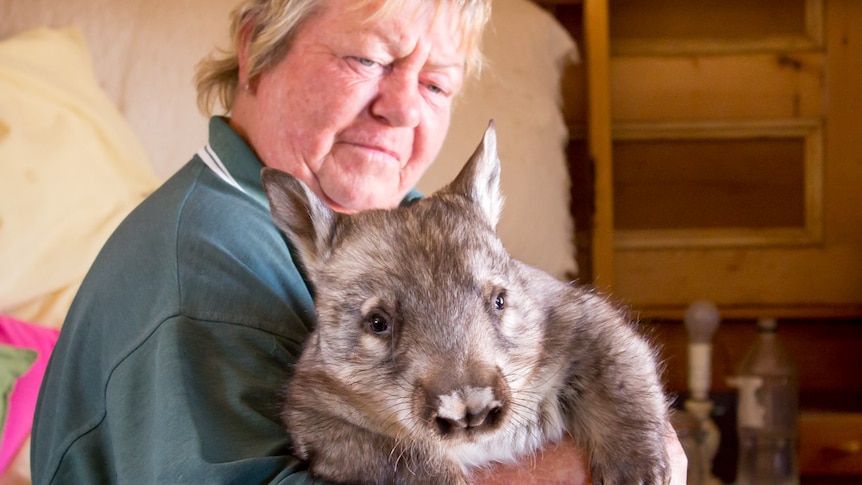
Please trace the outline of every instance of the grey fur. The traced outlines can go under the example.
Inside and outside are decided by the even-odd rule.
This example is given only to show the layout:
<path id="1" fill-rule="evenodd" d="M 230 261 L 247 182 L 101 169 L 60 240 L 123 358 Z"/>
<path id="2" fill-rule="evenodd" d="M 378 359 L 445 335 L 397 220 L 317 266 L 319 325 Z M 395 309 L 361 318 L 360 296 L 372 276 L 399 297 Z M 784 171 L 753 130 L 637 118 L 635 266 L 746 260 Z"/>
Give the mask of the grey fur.
<path id="1" fill-rule="evenodd" d="M 670 472 L 663 439 L 668 407 L 660 384 L 654 352 L 620 311 L 594 292 L 569 284 L 510 258 L 494 231 L 502 205 L 495 131 L 492 123 L 475 153 L 452 184 L 408 207 L 346 215 L 333 212 L 302 184 L 285 173 L 265 168 L 262 174 L 275 222 L 296 246 L 315 291 L 319 326 L 310 336 L 286 389 L 283 416 L 297 456 L 309 462 L 315 476 L 346 483 L 467 483 L 471 469 L 497 461 L 512 461 L 568 434 L 588 450 L 594 484 L 656 484 L 669 482 Z"/>

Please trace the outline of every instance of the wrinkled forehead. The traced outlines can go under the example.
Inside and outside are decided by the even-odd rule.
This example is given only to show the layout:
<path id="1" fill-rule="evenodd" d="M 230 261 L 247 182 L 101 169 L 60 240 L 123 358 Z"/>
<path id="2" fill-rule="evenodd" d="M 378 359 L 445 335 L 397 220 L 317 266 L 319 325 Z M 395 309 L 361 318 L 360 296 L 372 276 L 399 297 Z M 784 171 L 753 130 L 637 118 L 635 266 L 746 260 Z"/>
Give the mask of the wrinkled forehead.
<path id="1" fill-rule="evenodd" d="M 369 23 L 380 22 L 399 15 L 405 15 L 409 17 L 430 16 L 432 24 L 450 31 L 457 50 L 463 54 L 467 62 L 466 70 L 468 75 L 479 70 L 481 65 L 481 40 L 483 31 L 490 14 L 488 4 L 483 0 L 349 0 L 349 13 L 370 12 L 366 17 Z"/>

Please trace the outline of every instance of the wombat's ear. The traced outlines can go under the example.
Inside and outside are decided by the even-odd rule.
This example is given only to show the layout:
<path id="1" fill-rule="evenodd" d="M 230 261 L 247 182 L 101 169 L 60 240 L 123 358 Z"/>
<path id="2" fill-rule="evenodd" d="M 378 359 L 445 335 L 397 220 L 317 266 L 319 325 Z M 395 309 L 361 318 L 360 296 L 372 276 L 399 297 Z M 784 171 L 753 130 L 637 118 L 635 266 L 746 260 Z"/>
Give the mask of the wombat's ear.
<path id="1" fill-rule="evenodd" d="M 262 182 L 269 201 L 271 214 L 276 225 L 298 249 L 302 260 L 306 267 L 313 267 L 320 259 L 324 259 L 329 253 L 328 241 L 337 217 L 336 213 L 322 202 L 306 185 L 286 172 L 266 167 L 261 170 Z"/>
<path id="2" fill-rule="evenodd" d="M 478 205 L 493 229 L 499 220 L 503 204 L 503 197 L 500 191 L 500 161 L 498 156 L 495 123 L 491 120 L 482 140 L 473 154 L 454 181 L 446 188 L 451 192 L 463 195 Z"/>

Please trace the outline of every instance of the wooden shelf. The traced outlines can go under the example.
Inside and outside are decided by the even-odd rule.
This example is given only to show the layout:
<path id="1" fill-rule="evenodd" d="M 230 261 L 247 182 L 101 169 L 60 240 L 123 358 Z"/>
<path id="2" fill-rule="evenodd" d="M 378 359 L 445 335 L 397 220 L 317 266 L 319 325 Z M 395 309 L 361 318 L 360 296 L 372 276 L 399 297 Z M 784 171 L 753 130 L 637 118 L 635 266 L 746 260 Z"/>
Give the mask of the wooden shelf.
<path id="1" fill-rule="evenodd" d="M 755 319 L 763 317 L 772 317 L 782 319 L 841 319 L 862 318 L 862 305 L 807 304 L 792 305 L 784 304 L 764 305 L 719 305 L 719 311 L 723 319 Z M 653 306 L 636 306 L 631 308 L 631 312 L 640 319 L 649 320 L 683 320 L 688 305 L 655 305 Z"/>

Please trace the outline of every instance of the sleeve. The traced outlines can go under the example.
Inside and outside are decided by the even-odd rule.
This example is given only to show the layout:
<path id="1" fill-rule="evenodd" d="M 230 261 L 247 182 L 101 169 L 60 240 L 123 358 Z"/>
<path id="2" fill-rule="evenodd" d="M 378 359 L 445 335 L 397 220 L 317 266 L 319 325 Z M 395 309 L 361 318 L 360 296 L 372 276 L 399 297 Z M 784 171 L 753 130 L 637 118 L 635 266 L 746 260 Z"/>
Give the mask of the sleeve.
<path id="1" fill-rule="evenodd" d="M 133 415 L 138 402 L 148 403 L 151 414 L 142 430 L 150 430 L 146 452 L 159 461 L 151 465 L 136 459 L 141 454 L 134 444 L 127 444 L 128 461 L 140 463 L 145 469 L 162 476 L 153 476 L 152 483 L 178 483 L 185 477 L 194 477 L 196 483 L 311 483 L 305 465 L 289 455 L 289 440 L 281 420 L 281 391 L 299 352 L 299 345 L 273 333 L 229 322 L 214 322 L 177 318 L 163 323 L 154 339 L 136 352 L 134 357 L 141 362 L 127 367 L 129 371 L 150 368 L 149 382 L 137 389 L 108 389 L 109 409 L 127 409 L 126 414 Z M 118 381 L 129 383 L 139 380 L 132 376 Z M 138 399 L 129 400 L 129 394 L 138 394 Z M 134 429 L 120 436 L 134 436 Z"/>
<path id="2" fill-rule="evenodd" d="M 112 371 L 105 394 L 106 415 L 92 430 L 82 434 L 69 447 L 53 479 L 54 483 L 99 483 L 131 480 L 138 483 L 250 483 L 312 484 L 306 465 L 289 455 L 289 439 L 280 419 L 282 387 L 299 352 L 299 344 L 272 332 L 242 324 L 175 317 L 166 321 Z M 103 476 L 112 470 L 115 476 Z"/>

